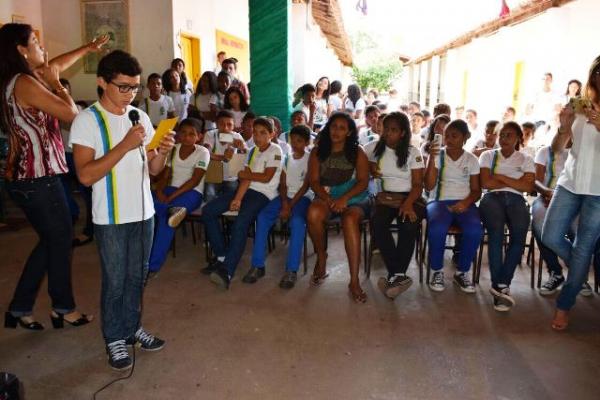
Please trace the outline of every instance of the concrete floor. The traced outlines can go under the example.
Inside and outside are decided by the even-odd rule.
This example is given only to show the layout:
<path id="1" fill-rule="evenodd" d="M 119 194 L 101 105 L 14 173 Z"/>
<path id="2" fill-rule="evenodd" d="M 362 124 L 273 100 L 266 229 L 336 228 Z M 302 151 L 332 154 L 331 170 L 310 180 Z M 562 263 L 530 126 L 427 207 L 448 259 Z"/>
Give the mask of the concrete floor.
<path id="1" fill-rule="evenodd" d="M 366 305 L 354 304 L 347 294 L 348 273 L 341 237 L 333 234 L 330 243 L 329 278 L 321 288 L 310 287 L 306 275 L 291 292 L 278 289 L 285 252 L 281 244 L 268 260 L 267 277 L 252 286 L 239 282 L 248 265 L 249 247 L 229 292 L 219 292 L 198 270 L 205 264 L 202 247 L 193 245 L 189 236 L 184 240 L 179 232 L 177 259 L 170 258 L 158 277 L 149 284 L 145 297 L 144 327 L 168 341 L 162 352 L 139 354 L 133 378 L 117 383 L 101 394 L 98 399 L 374 399 L 381 400 L 404 399 L 599 399 L 598 372 L 600 365 L 600 299 L 579 299 L 572 316 L 572 325 L 568 333 L 554 333 L 549 327 L 555 300 L 543 298 L 529 288 L 527 268 L 517 271 L 512 290 L 518 304 L 509 314 L 499 314 L 492 309 L 487 268 L 485 264 L 481 284 L 475 295 L 464 295 L 447 279 L 447 290 L 437 294 L 417 282 L 393 303 L 380 295 L 375 283 L 384 270 L 376 255 L 373 276 L 362 284 L 370 297 Z M 48 296 L 42 288 L 34 313 L 48 328 L 43 332 L 0 329 L 0 370 L 14 372 L 24 383 L 26 399 L 90 399 L 95 390 L 119 375 L 108 368 L 98 321 L 80 328 L 50 329 Z M 23 263 L 36 239 L 32 229 L 0 233 L 0 312 L 5 312 Z M 79 309 L 99 315 L 99 262 L 94 244 L 75 249 L 72 276 Z M 418 281 L 417 268 L 412 266 L 409 273 Z M 314 257 L 308 258 L 312 270 Z"/>

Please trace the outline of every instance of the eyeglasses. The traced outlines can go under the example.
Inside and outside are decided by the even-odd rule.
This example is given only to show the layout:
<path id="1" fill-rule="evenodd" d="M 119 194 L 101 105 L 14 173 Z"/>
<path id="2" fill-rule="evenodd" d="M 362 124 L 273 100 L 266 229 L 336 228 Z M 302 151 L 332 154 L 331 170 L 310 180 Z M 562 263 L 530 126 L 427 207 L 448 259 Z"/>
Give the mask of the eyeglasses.
<path id="1" fill-rule="evenodd" d="M 119 89 L 119 92 L 124 94 L 129 92 L 136 93 L 141 89 L 141 85 L 137 84 L 139 85 L 132 86 L 125 84 L 119 84 L 111 82 L 109 82 L 109 84 L 113 84 L 115 86 Z"/>

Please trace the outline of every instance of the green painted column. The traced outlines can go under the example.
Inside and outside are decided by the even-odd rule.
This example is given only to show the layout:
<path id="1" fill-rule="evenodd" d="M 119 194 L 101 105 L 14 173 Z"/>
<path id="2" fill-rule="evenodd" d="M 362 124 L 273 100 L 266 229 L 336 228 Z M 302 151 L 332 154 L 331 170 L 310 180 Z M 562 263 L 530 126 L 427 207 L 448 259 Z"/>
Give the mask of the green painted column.
<path id="1" fill-rule="evenodd" d="M 280 119 L 284 130 L 288 129 L 290 116 L 292 84 L 292 73 L 290 47 L 291 21 L 291 0 L 249 0 L 249 27 L 251 78 L 251 109 L 258 115 L 274 115 Z"/>

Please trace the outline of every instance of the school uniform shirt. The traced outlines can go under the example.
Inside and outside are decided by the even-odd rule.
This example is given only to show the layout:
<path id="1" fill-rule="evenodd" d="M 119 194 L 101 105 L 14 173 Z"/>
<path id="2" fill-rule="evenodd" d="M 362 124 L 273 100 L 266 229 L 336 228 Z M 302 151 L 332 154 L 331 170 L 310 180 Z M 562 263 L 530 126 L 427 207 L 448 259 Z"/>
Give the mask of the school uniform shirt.
<path id="1" fill-rule="evenodd" d="M 363 149 L 369 161 L 370 159 L 371 161 L 373 153 L 378 142 L 379 141 L 372 141 L 363 146 Z"/>
<path id="2" fill-rule="evenodd" d="M 219 155 L 224 155 L 224 152 L 230 144 L 228 143 L 221 143 L 219 140 L 220 133 L 216 130 L 211 133 L 206 133 L 204 142 L 210 145 L 211 150 L 210 151 L 211 153 Z M 229 167 L 227 162 L 223 162 L 223 181 L 235 181 L 238 179 L 237 176 L 230 176 L 229 171 Z M 244 142 L 243 136 L 236 132 L 232 132 L 225 135 L 232 135 L 233 140 L 239 140 Z M 237 149 L 234 147 L 234 153 L 237 153 Z"/>
<path id="3" fill-rule="evenodd" d="M 557 181 L 564 168 L 569 151 L 566 149 L 558 153 L 553 152 L 550 146 L 545 146 L 539 149 L 535 157 L 535 164 L 543 165 L 545 168 L 545 175 L 543 183 L 546 186 L 551 189 L 555 188 Z"/>
<path id="4" fill-rule="evenodd" d="M 376 142 L 378 141 L 380 137 L 378 133 L 373 132 L 371 128 L 365 128 L 367 129 L 362 129 L 359 134 L 358 139 L 359 144 L 363 146 L 370 142 Z"/>
<path id="5" fill-rule="evenodd" d="M 473 175 L 479 175 L 480 169 L 478 158 L 471 153 L 465 151 L 457 160 L 453 160 L 447 155 L 444 149 L 434 160 L 438 172 L 438 176 L 436 180 L 436 185 L 430 193 L 429 198 L 430 201 L 461 200 L 467 197 L 470 192 L 470 177 Z M 442 152 L 444 153 L 442 160 Z"/>
<path id="6" fill-rule="evenodd" d="M 534 159 L 536 154 L 536 148 L 533 146 L 529 145 L 525 147 L 524 147 L 519 150 L 520 151 Z"/>
<path id="7" fill-rule="evenodd" d="M 574 193 L 579 194 L 600 196 L 600 133 L 593 124 L 587 122 L 586 117 L 578 113 L 572 126 L 573 138 L 573 144 L 568 154 L 564 169 L 558 180 L 557 184 Z"/>
<path id="8" fill-rule="evenodd" d="M 155 101 L 148 97 L 144 98 L 144 100 L 140 103 L 139 108 L 144 111 L 148 114 L 153 125 L 153 126 L 157 126 L 163 120 L 168 118 L 168 113 L 171 112 L 175 113 L 175 109 L 173 101 L 169 96 L 161 95 L 159 100 Z"/>
<path id="9" fill-rule="evenodd" d="M 381 190 L 389 192 L 409 192 L 412 187 L 412 170 L 417 169 L 421 169 L 425 167 L 420 151 L 416 148 L 412 146 L 409 147 L 409 152 L 406 164 L 401 169 L 397 165 L 397 157 L 394 150 L 386 146 L 383 154 L 378 160 L 372 152 L 368 161 L 377 163 L 379 169 L 381 173 Z"/>
<path id="10" fill-rule="evenodd" d="M 417 148 L 420 148 L 422 139 L 419 133 L 415 133 L 417 134 L 411 134 L 411 138 L 410 143 L 411 145 Z"/>
<path id="11" fill-rule="evenodd" d="M 280 134 L 278 138 L 279 140 L 284 142 L 288 144 L 291 144 L 291 138 L 290 131 L 285 131 Z M 317 136 L 317 134 L 312 131 L 310 132 L 310 136 L 309 147 L 313 143 Z"/>
<path id="12" fill-rule="evenodd" d="M 94 223 L 100 225 L 112 225 L 143 221 L 153 216 L 154 212 L 147 161 L 143 161 L 138 148 L 129 151 L 123 157 L 105 176 L 92 185 L 92 214 Z M 132 125 L 128 115 L 130 111 L 137 108 L 128 105 L 123 115 L 115 115 L 105 110 L 100 103 L 96 102 L 90 107 L 79 113 L 73 121 L 71 129 L 70 145 L 77 144 L 93 149 L 95 153 L 94 159 L 101 158 L 123 140 Z M 148 115 L 139 109 L 140 119 L 140 124 L 144 127 L 146 135 L 144 143 L 146 146 L 150 142 L 154 134 L 154 129 Z M 142 216 L 142 203 L 145 211 Z"/>
<path id="13" fill-rule="evenodd" d="M 526 154 L 519 151 L 514 151 L 509 158 L 504 158 L 500 149 L 484 151 L 480 156 L 479 160 L 480 168 L 489 168 L 491 174 L 501 174 L 513 179 L 519 179 L 526 173 L 535 173 L 535 166 L 532 158 Z M 502 188 L 487 190 L 491 192 L 507 191 L 522 195 L 523 193 L 515 189 L 507 187 Z"/>
<path id="14" fill-rule="evenodd" d="M 204 147 L 199 145 L 195 145 L 195 150 L 185 159 L 181 159 L 180 154 L 181 144 L 176 144 L 169 156 L 167 160 L 167 166 L 171 168 L 171 175 L 169 178 L 169 186 L 180 187 L 193 177 L 196 167 L 206 171 L 210 161 L 210 152 Z M 204 190 L 204 175 L 200 182 L 193 190 L 194 190 L 202 194 Z"/>
<path id="15" fill-rule="evenodd" d="M 291 146 L 286 142 L 282 140 L 278 139 L 278 144 L 282 151 L 282 156 L 286 156 L 286 155 L 291 153 Z"/>
<path id="16" fill-rule="evenodd" d="M 284 156 L 283 170 L 286 174 L 287 197 L 293 198 L 302 186 L 304 184 L 308 169 L 308 163 L 310 155 L 309 151 L 304 154 L 300 159 L 295 159 L 291 153 Z M 311 199 L 314 197 L 313 193 L 309 188 L 304 196 Z"/>
<path id="17" fill-rule="evenodd" d="M 175 115 L 179 117 L 179 121 L 181 121 L 187 117 L 188 107 L 190 103 L 191 98 L 191 94 L 187 91 L 185 93 L 169 91 L 168 95 L 172 100 L 174 105 L 175 111 Z"/>
<path id="18" fill-rule="evenodd" d="M 195 97 L 195 105 L 197 109 L 201 112 L 211 112 L 211 105 L 217 106 L 218 98 L 216 94 L 210 93 L 208 94 L 200 94 Z M 206 130 L 211 130 L 216 128 L 216 123 L 213 121 L 207 120 L 205 121 L 206 127 L 205 125 Z"/>
<path id="19" fill-rule="evenodd" d="M 353 114 L 357 111 L 364 111 L 366 107 L 366 103 L 365 103 L 364 99 L 361 98 L 357 100 L 356 104 L 352 104 L 354 103 L 348 98 L 347 98 L 344 103 L 345 107 L 345 111 Z"/>
<path id="20" fill-rule="evenodd" d="M 233 114 L 234 124 L 235 128 L 241 128 L 243 119 L 247 112 L 245 111 L 236 111 L 232 109 L 229 109 L 229 111 Z"/>
<path id="21" fill-rule="evenodd" d="M 302 101 L 296 105 L 293 110 L 294 111 L 301 111 L 305 114 L 307 123 L 310 118 L 310 111 L 309 107 L 305 105 L 303 101 Z M 317 123 L 316 122 L 314 119 L 316 119 L 316 117 L 314 114 L 313 118 L 313 123 Z"/>
<path id="22" fill-rule="evenodd" d="M 328 101 L 328 105 L 332 105 L 332 112 L 340 111 L 342 108 L 342 99 L 336 94 L 332 95 L 330 95 Z"/>
<path id="23" fill-rule="evenodd" d="M 269 200 L 273 200 L 278 194 L 278 189 L 282 167 L 282 155 L 281 148 L 277 145 L 271 142 L 270 143 L 268 148 L 261 152 L 257 146 L 253 147 L 249 152 L 245 166 L 247 166 L 254 173 L 262 173 L 268 168 L 276 168 L 276 171 L 270 181 L 266 183 L 252 181 L 249 188 L 265 195 Z"/>
<path id="24" fill-rule="evenodd" d="M 478 140 L 475 144 L 474 148 L 480 148 L 478 149 L 484 148 L 486 147 L 486 143 L 485 140 Z M 496 142 L 493 147 L 492 149 L 496 149 L 500 148 L 499 144 Z"/>

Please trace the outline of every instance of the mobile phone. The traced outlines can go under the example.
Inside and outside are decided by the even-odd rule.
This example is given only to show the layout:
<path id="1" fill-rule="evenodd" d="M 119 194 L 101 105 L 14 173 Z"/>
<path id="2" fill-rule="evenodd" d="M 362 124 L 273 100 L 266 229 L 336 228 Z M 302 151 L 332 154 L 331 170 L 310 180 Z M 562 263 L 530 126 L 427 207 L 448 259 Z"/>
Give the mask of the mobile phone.
<path id="1" fill-rule="evenodd" d="M 233 135 L 230 133 L 219 133 L 219 141 L 222 143 L 227 143 L 232 144 L 234 141 Z"/>
<path id="2" fill-rule="evenodd" d="M 432 143 L 432 145 L 437 147 L 438 149 L 441 147 L 442 143 L 442 135 L 440 134 L 435 134 Z"/>

